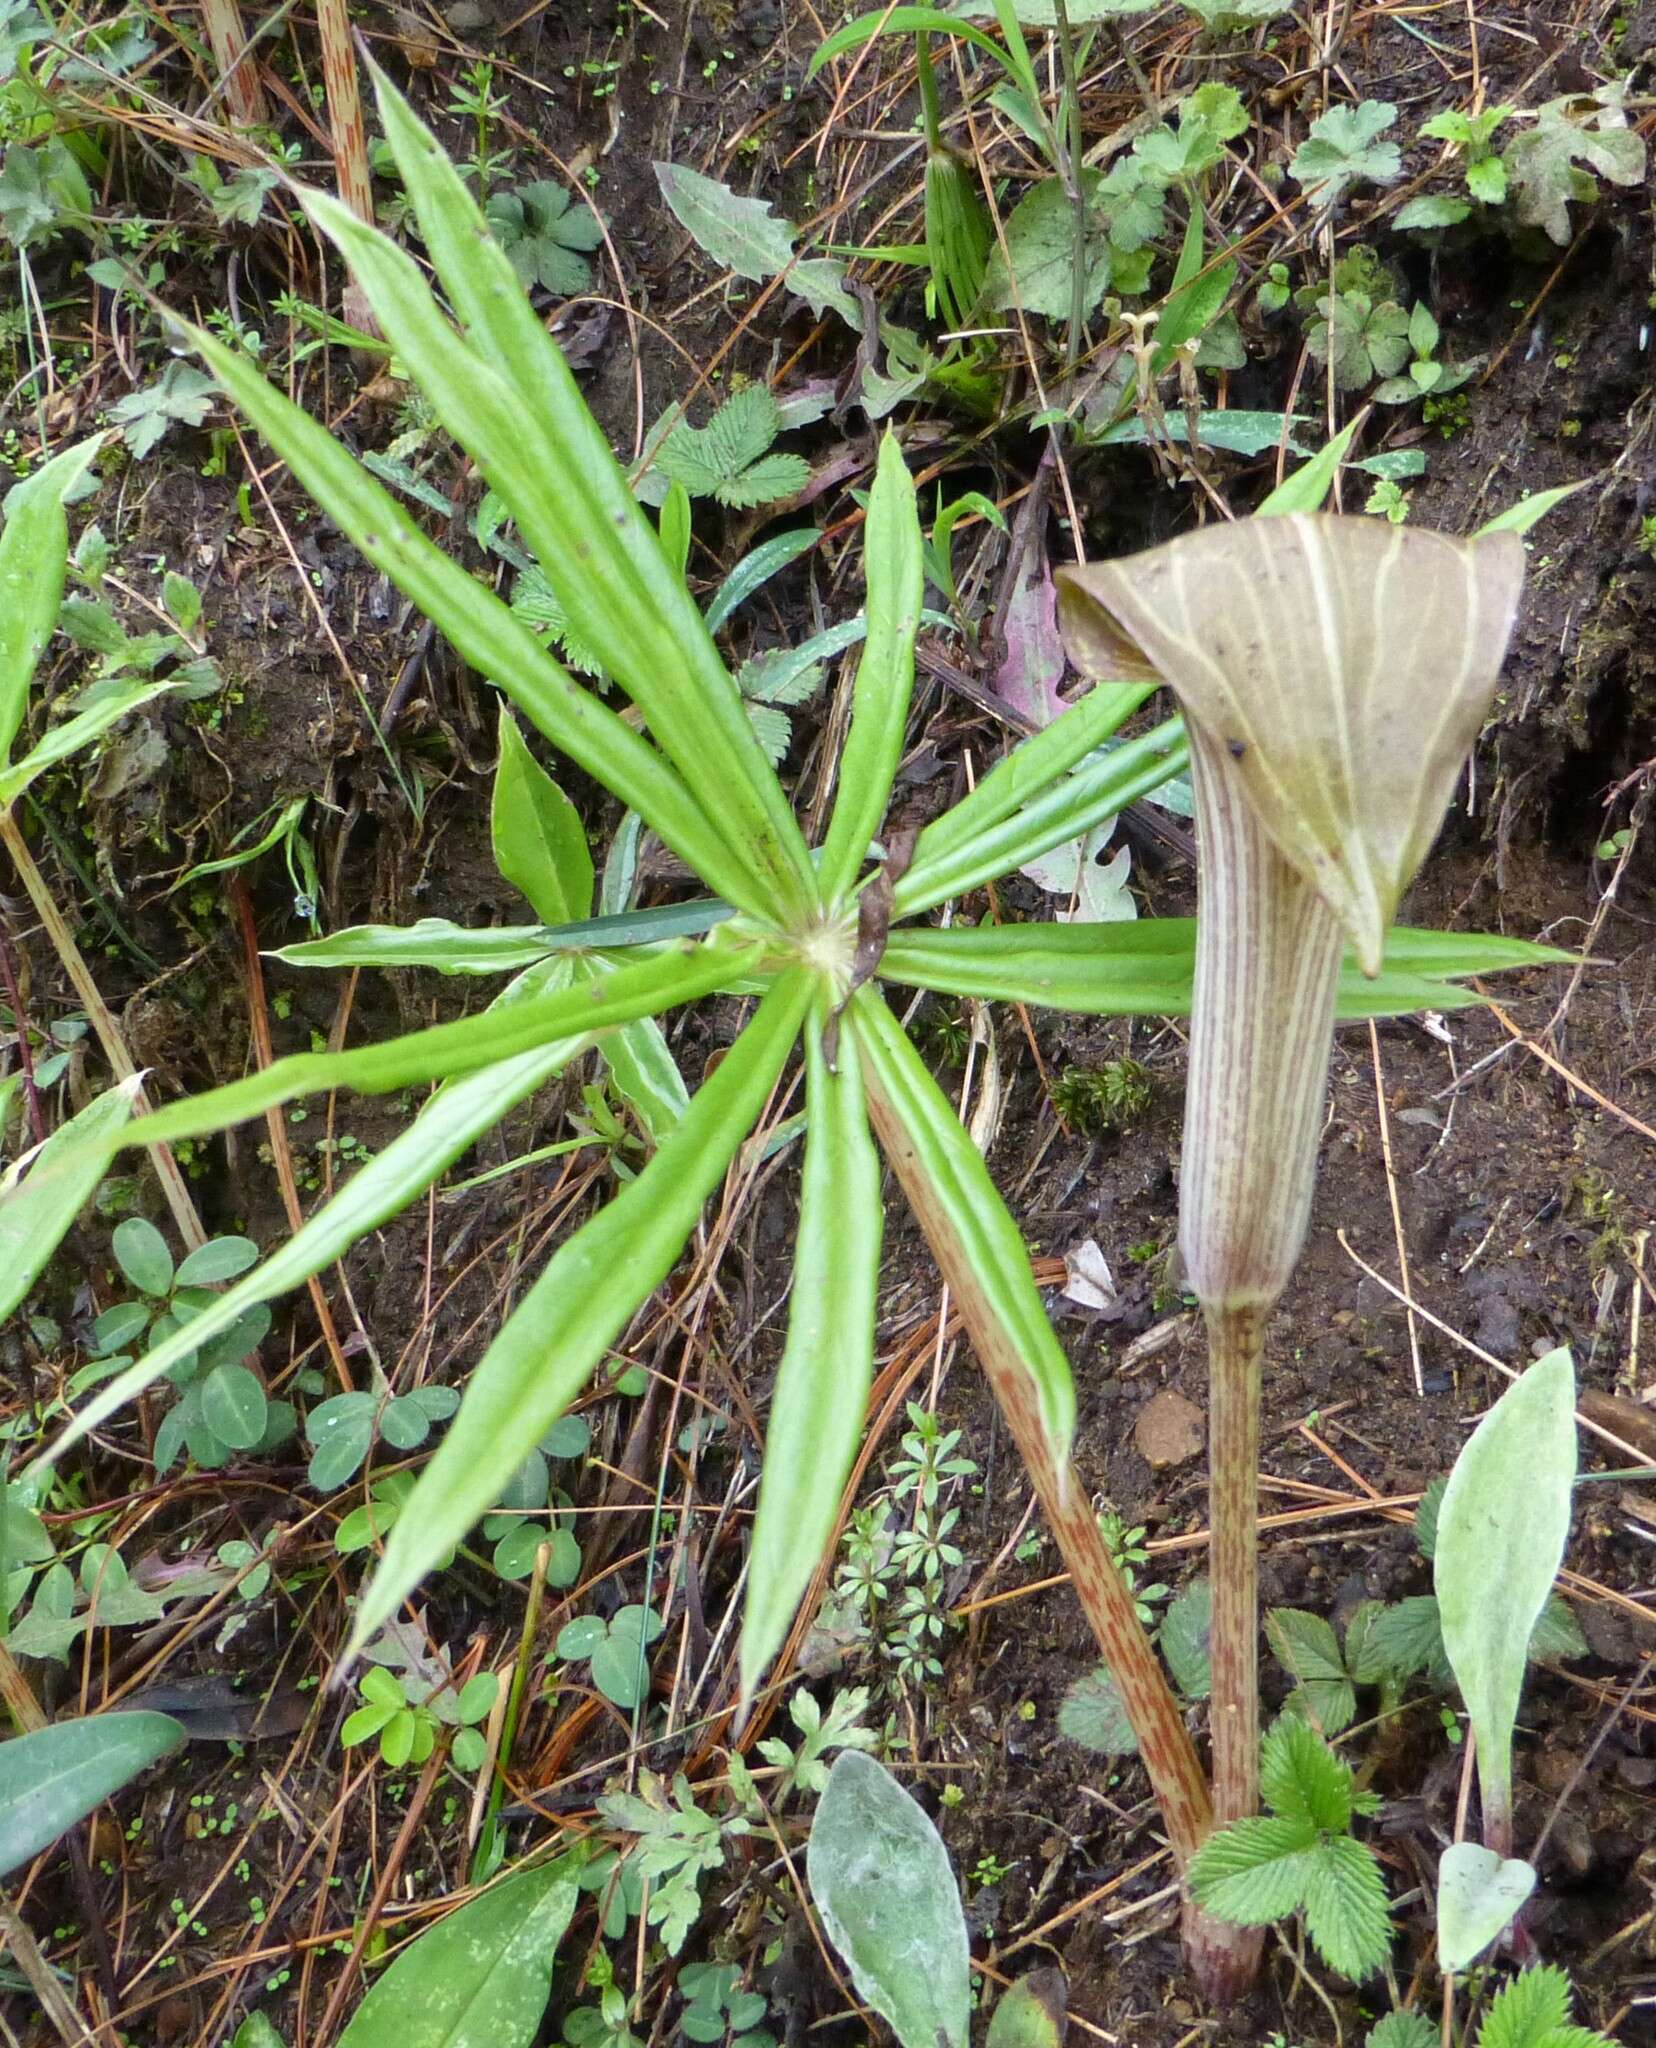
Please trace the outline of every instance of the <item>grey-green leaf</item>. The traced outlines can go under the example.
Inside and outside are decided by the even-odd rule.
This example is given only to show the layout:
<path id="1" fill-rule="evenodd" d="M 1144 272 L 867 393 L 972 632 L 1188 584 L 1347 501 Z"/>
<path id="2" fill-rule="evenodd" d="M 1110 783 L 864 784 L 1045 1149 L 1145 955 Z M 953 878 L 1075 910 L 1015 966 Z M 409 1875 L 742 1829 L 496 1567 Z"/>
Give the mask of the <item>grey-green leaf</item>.
<path id="1" fill-rule="evenodd" d="M 377 1980 L 342 2034 L 338 2048 L 526 2048 L 536 2037 L 550 1993 L 555 1953 L 575 1911 L 583 1853 L 576 1852 L 505 1879 L 428 1930 L 406 1948 Z"/>
<path id="2" fill-rule="evenodd" d="M 861 1751 L 847 1749 L 836 1758 L 807 1844 L 807 1868 L 811 1892 L 829 1938 L 847 1963 L 859 1994 L 892 2026 L 903 2048 L 967 2048 L 970 2011 L 969 1942 L 957 1882 L 940 1835 L 919 1805 L 882 1766 Z"/>
<path id="3" fill-rule="evenodd" d="M 1454 1842 L 1440 1857 L 1437 1899 L 1438 1961 L 1444 1972 L 1462 1972 L 1502 1933 L 1530 1896 L 1538 1879 L 1535 1868 L 1525 1860 L 1505 1858 L 1474 1842 Z"/>
<path id="4" fill-rule="evenodd" d="M 183 1728 L 173 1718 L 154 1712 L 113 1712 L 59 1723 L 0 1744 L 0 1876 L 23 1865 L 151 1764 L 178 1747 L 185 1739 Z"/>
<path id="5" fill-rule="evenodd" d="M 1551 1591 L 1567 1538 L 1577 1457 L 1572 1359 L 1561 1347 L 1531 1366 L 1487 1413 L 1455 1463 L 1439 1512 L 1434 1573 L 1445 1650 L 1470 1712 L 1476 1740 L 1485 1829 L 1499 1849 L 1510 1826 L 1512 1739 L 1532 1629 Z"/>

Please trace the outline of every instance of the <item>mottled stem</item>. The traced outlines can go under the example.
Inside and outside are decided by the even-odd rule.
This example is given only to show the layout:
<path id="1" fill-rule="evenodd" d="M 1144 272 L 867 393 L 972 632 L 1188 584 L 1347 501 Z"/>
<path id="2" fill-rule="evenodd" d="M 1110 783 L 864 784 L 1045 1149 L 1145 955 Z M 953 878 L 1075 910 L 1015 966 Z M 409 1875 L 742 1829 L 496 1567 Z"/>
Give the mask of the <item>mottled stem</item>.
<path id="1" fill-rule="evenodd" d="M 1135 1610 L 1133 1598 L 1108 1553 L 1088 1499 L 1072 1471 L 1056 1462 L 1048 1443 L 1033 1385 L 1002 1317 L 996 1313 L 967 1250 L 953 1227 L 905 1128 L 870 1072 L 865 1077 L 869 1113 L 882 1147 L 926 1235 L 1029 1474 L 1092 1631 L 1119 1690 L 1166 1824 L 1170 1846 L 1181 1870 L 1211 1830 L 1212 1814 L 1205 1778 L 1175 1697 Z"/>
<path id="2" fill-rule="evenodd" d="M 1208 1320 L 1210 1356 L 1210 1523 L 1213 1792 L 1216 1825 L 1226 1825 L 1257 1810 L 1259 1745 L 1257 1569 L 1258 1468 L 1264 1311 L 1250 1308 L 1213 1314 Z"/>

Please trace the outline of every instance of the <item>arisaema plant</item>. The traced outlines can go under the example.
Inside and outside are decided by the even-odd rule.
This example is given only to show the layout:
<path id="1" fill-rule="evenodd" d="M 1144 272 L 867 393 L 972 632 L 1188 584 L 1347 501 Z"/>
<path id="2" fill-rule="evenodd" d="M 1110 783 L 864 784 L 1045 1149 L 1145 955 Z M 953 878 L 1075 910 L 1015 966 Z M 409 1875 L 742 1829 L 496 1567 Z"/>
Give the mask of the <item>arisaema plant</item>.
<path id="1" fill-rule="evenodd" d="M 1257 1533 L 1261 1380 L 1267 1318 L 1294 1272 L 1310 1218 L 1343 952 L 1349 946 L 1364 976 L 1378 977 L 1394 912 L 1437 832 L 1493 695 L 1518 604 L 1525 551 L 1510 530 L 1463 541 L 1365 519 L 1294 514 L 1208 528 L 1127 560 L 1061 572 L 1061 616 L 1073 655 L 1090 666 L 1165 677 L 1187 715 L 1200 850 L 1198 940 L 1180 1187 L 1179 1247 L 1209 1335 L 1214 1816 L 1221 1826 L 1256 1812 L 1259 1789 Z M 1255 1967 L 1259 1934 L 1236 1926 L 1215 1943 L 1204 1970 L 1215 1992 L 1240 1988 Z"/>
<path id="2" fill-rule="evenodd" d="M 806 1118 L 790 1324 L 772 1395 L 739 1661 L 745 1690 L 761 1682 L 830 1535 L 871 1388 L 883 1150 L 945 1272 L 1130 1711 L 1181 1864 L 1212 1825 L 1208 1790 L 1189 1735 L 1069 1463 L 1075 1394 L 1020 1236 L 974 1143 L 884 998 L 883 983 L 1104 1014 L 1187 1011 L 1197 939 L 1191 923 L 927 928 L 927 912 L 1085 832 L 1183 767 L 1188 751 L 1177 720 L 1100 751 L 1153 691 L 1150 681 L 1105 679 L 911 841 L 881 834 L 904 743 L 922 591 L 922 546 L 912 486 L 894 439 L 883 442 L 867 510 L 865 638 L 826 836 L 809 847 L 704 621 L 461 179 L 394 90 L 378 80 L 381 114 L 443 298 L 392 242 L 319 193 L 304 203 L 349 264 L 396 356 L 509 513 L 579 640 L 631 701 L 617 710 L 563 669 L 491 590 L 436 547 L 331 433 L 205 332 L 190 336 L 232 397 L 326 513 L 555 749 L 620 799 L 700 879 L 708 898 L 662 911 L 435 938 L 432 965 L 520 973 L 482 1013 L 359 1049 L 299 1056 L 144 1120 L 150 1142 L 202 1136 L 315 1090 L 437 1087 L 408 1130 L 365 1166 L 285 1244 L 182 1331 L 92 1396 L 52 1451 L 83 1437 L 250 1304 L 295 1286 L 419 1196 L 474 1142 L 580 1050 L 715 990 L 754 997 L 753 1014 L 723 1060 L 662 1130 L 650 1161 L 557 1249 L 473 1368 L 456 1421 L 423 1472 L 359 1601 L 352 1646 L 361 1646 L 487 1508 L 673 1267 L 696 1221 L 796 1056 L 804 1063 Z M 1540 958 L 1515 941 L 1396 932 L 1373 980 L 1342 970 L 1338 1006 L 1352 1017 L 1472 1002 L 1452 978 Z M 575 901 L 568 875 L 533 903 Z"/>

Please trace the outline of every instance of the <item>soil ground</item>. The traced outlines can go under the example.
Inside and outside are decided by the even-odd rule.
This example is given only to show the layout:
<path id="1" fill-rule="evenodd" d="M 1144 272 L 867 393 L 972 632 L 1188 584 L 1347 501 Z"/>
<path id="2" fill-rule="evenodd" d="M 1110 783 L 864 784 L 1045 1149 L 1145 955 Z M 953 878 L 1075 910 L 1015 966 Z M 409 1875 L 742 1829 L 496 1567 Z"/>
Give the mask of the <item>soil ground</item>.
<path id="1" fill-rule="evenodd" d="M 1563 1585 L 1591 1654 L 1535 1672 L 1518 1746 L 1518 1840 L 1545 1835 L 1534 1939 L 1575 1974 L 1580 2016 L 1630 2042 L 1656 2041 L 1656 1486 L 1656 1070 L 1656 863 L 1645 813 L 1656 754 L 1656 564 L 1639 545 L 1652 482 L 1649 195 L 1607 191 L 1568 246 L 1535 263 L 1499 239 L 1405 260 L 1457 360 L 1482 355 L 1463 430 L 1445 439 L 1400 411 L 1368 445 L 1430 449 L 1411 517 L 1463 532 L 1528 490 L 1585 484 L 1536 534 L 1521 626 L 1466 795 L 1405 909 L 1406 921 L 1591 945 L 1589 965 L 1492 983 L 1500 1007 L 1340 1032 L 1310 1244 L 1269 1334 L 1264 1443 L 1264 1600 L 1343 1619 L 1357 1602 L 1429 1591 L 1411 1508 L 1501 1385 L 1479 1350 L 1511 1364 L 1568 1343 L 1598 1437 L 1583 1437 L 1583 1486 Z M 308 794 L 325 922 L 519 919 L 489 852 L 492 693 L 454 662 L 277 470 L 249 527 L 236 448 L 213 476 L 206 429 L 180 430 L 97 509 L 127 562 L 187 565 L 206 591 L 202 634 L 234 686 L 216 720 L 155 714 L 166 744 L 141 773 L 56 791 L 85 829 L 87 873 L 135 943 L 98 943 L 99 984 L 164 1093 L 233 1079 L 248 1062 L 251 1004 L 265 1003 L 277 1053 L 455 1015 L 469 995 L 428 975 L 250 974 L 234 895 L 166 891 L 279 801 Z M 155 1568 L 284 1526 L 278 1581 L 227 1647 L 199 1601 L 29 1675 L 47 1710 L 172 1698 L 200 1736 L 83 1831 L 86 1879 L 61 1855 L 30 1873 L 21 1913 L 101 2041 L 218 2043 L 256 2002 L 290 2043 L 332 2048 L 359 1958 L 423 1923 L 466 1874 L 454 1784 L 381 1770 L 336 1740 L 350 1697 L 324 1688 L 357 1572 L 330 1540 L 362 1482 L 320 1505 L 296 1451 L 158 1481 L 130 1431 L 85 1461 L 82 1501 L 113 1507 L 129 1561 Z M 933 1264 L 894 1191 L 885 1252 L 873 1488 L 904 1426 L 896 1389 L 930 1402 L 978 1472 L 963 1489 L 941 1678 L 881 1700 L 968 1886 L 975 1954 L 1003 1973 L 1059 1961 L 1078 2038 L 1161 2048 L 1211 2041 L 1359 2039 L 1381 1989 L 1358 1996 L 1279 1944 L 1244 2009 L 1203 2015 L 1183 1979 L 1167 1858 L 1139 1765 L 1093 1757 L 1057 1732 L 1058 1702 L 1097 1661 L 971 1357 L 947 1315 Z M 691 163 L 806 219 L 834 198 L 852 240 L 918 181 L 918 156 L 881 180 L 914 112 L 893 56 L 841 105 L 804 75 L 820 26 L 777 6 L 528 10 L 464 0 L 418 28 L 375 12 L 370 32 L 447 142 L 468 143 L 446 101 L 470 57 L 499 60 L 524 161 L 596 171 L 613 245 L 593 303 L 560 315 L 562 331 L 607 314 L 583 389 L 620 450 L 706 373 L 837 377 L 851 342 L 786 298 L 720 284 L 661 203 L 651 161 Z M 990 1020 L 1003 1097 L 988 1160 L 1036 1255 L 1080 1390 L 1079 1473 L 1096 1500 L 1148 1534 L 1142 1578 L 1177 1587 L 1201 1571 L 1206 1489 L 1200 1450 L 1153 1467 L 1138 1419 L 1164 1389 L 1205 1407 L 1205 1348 L 1172 1271 L 1184 1048 L 1179 1028 L 1016 1013 Z M 697 1251 L 624 1347 L 657 1375 L 643 1401 L 601 1398 L 575 1501 L 597 1534 L 580 1585 L 549 1598 L 542 1629 L 643 1596 L 658 1470 L 687 1523 L 736 1494 L 779 1352 L 796 1188 L 786 1152 L 739 1214 L 716 1205 Z M 347 1361 L 376 1352 L 397 1384 L 461 1382 L 514 1292 L 610 1180 L 584 1153 L 388 1225 L 325 1282 Z M 1464 102 L 1473 65 L 1488 103 L 1534 91 L 1537 64 L 1594 65 L 1608 25 L 1481 6 L 1460 12 L 1350 9 L 1332 89 L 1428 113 Z M 1396 1991 L 1431 1982 L 1428 1880 L 1453 1825 L 1464 1757 L 1432 1693 L 1415 1691 L 1399 1717 L 1357 1741 L 1383 1805 L 1376 1836 L 1397 1908 Z M 687 1951 L 751 1965 L 779 2036 L 864 2039 L 806 1936 L 783 1869 L 756 1848 L 722 1887 Z M 513 1853 L 590 1810 L 628 1746 L 627 1717 L 573 1686 L 529 1713 L 514 1770 Z M 1082 452 L 1071 476 L 1090 555 L 1126 552 L 1189 526 L 1193 500 L 1133 449 Z M 917 698 L 906 784 L 926 812 L 1007 737 L 971 700 L 930 681 Z M 195 1190 L 210 1227 L 278 1241 L 287 1207 L 260 1127 L 203 1154 Z M 95 1220 L 56 1287 L 57 1347 L 14 1331 L 4 1365 L 19 1407 L 73 1367 L 108 1278 Z M 428 1639 L 495 1667 L 522 1626 L 521 1592 L 463 1564 L 429 1589 Z M 1149 1070 L 1150 1105 L 1123 1129 L 1087 1137 L 1058 1122 L 1045 1078 L 1131 1056 Z M 307 1207 L 332 1178 L 326 1137 L 380 1149 L 409 1105 L 378 1098 L 318 1106 L 286 1132 Z M 399 428 L 386 392 L 338 351 L 305 364 L 302 393 L 355 447 L 385 449 Z M 245 313 L 315 255 L 251 238 L 193 262 L 176 301 L 222 302 L 229 260 Z M 739 1545 L 688 1546 L 693 1624 L 675 1607 L 693 1678 L 738 1579 Z M 700 1695 L 687 1733 L 654 1745 L 650 1768 L 716 1778 L 731 1698 Z M 855 545 L 824 592 L 785 575 L 758 609 L 768 644 L 811 630 L 813 600 L 856 602 Z M 1299 335 L 1256 322 L 1232 405 L 1285 404 Z M 1155 91 L 1174 95 L 1209 75 L 1207 54 L 1160 17 L 1130 33 Z M 469 1167 L 475 1173 L 565 1132 L 582 1073 L 535 1098 Z M 277 856 L 246 871 L 246 906 L 265 949 L 305 936 Z M 328 1363 L 310 1302 L 283 1304 L 263 1358 L 273 1381 Z M 1194 874 L 1182 853 L 1134 841 L 1142 914 L 1190 909 Z M 738 1006 L 712 1004 L 677 1026 L 672 1047 L 691 1086 L 735 1034 Z M 891 1675 L 857 1645 L 818 1631 L 803 1670 L 820 1694 Z M 1006 498 L 1030 477 L 1041 443 L 1017 429 L 980 444 L 976 479 Z M 1119 1289 L 1102 1314 L 1064 1299 L 1062 1262 L 1093 1239 Z M 872 445 L 859 416 L 806 437 L 817 466 L 864 478 Z M 1133 82 L 1111 62 L 1085 100 L 1089 136 L 1137 113 Z M 821 712 L 803 711 L 785 766 L 805 797 L 820 775 Z M 33 1994 L 2 1979 L 0 2012 L 25 2043 L 57 2038 Z M 29 998 L 53 1015 L 68 999 L 19 911 Z M 1261 101 L 1278 125 L 1319 106 L 1313 71 Z M 1238 510 L 1257 498 L 1265 466 L 1220 457 L 1219 482 Z M 1243 38 L 1227 75 L 1251 92 L 1283 72 Z M 948 1006 L 929 1000 L 919 1022 L 950 1087 Z M 45 852 L 90 944 L 99 931 L 86 887 Z M 713 533 L 726 567 L 766 526 L 736 514 Z M 602 847 L 614 809 L 559 765 Z M 730 1427 L 689 1452 L 678 1434 L 704 1402 Z M 678 2007 L 663 1996 L 635 2025 L 654 2042 L 675 2038 Z M 655 1684 L 682 1724 L 686 1669 L 661 1658 Z M 84 427 L 120 381 L 68 393 Z M 1619 27 L 1626 62 L 1652 37 L 1643 10 Z M 754 1933 L 772 1905 L 789 1931 L 772 1953 Z M 1014 881 L 1001 906 L 1035 913 L 1038 892 Z M 1594 851 L 1631 825 L 1631 857 Z M 1290 1683 L 1267 1661 L 1268 1712 Z M 817 510 L 855 520 L 840 487 Z"/>

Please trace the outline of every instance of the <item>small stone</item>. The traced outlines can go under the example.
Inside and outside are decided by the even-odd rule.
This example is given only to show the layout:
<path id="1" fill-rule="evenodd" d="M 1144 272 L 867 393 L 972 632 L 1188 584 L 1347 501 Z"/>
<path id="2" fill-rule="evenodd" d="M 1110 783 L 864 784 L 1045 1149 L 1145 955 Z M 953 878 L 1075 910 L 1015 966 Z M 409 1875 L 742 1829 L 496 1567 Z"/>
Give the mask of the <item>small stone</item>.
<path id="1" fill-rule="evenodd" d="M 1153 1469 L 1161 1470 L 1181 1464 L 1200 1453 L 1205 1441 L 1205 1419 L 1201 1410 L 1183 1395 L 1166 1388 L 1152 1397 L 1141 1409 L 1134 1428 L 1135 1445 Z"/>

